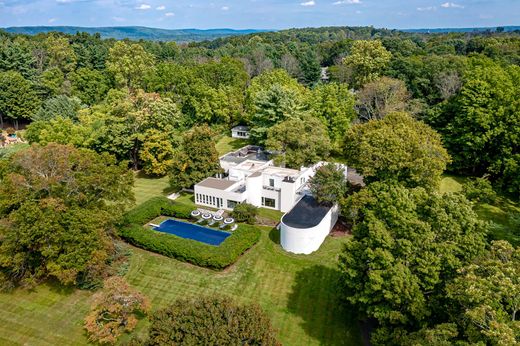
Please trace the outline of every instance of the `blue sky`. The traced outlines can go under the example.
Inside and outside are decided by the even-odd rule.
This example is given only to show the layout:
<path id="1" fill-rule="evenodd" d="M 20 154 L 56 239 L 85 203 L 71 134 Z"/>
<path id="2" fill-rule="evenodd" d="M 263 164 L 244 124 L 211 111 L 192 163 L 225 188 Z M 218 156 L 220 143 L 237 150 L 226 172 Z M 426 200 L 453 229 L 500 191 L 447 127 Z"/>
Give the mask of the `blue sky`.
<path id="1" fill-rule="evenodd" d="M 35 25 L 117 26 L 135 25 L 164 28 L 255 28 L 276 29 L 313 26 L 349 26 L 372 25 L 376 27 L 401 28 L 468 27 L 481 26 L 520 25 L 520 0 L 413 0 L 225 0 L 94 0 L 0 0 L 0 27 Z"/>

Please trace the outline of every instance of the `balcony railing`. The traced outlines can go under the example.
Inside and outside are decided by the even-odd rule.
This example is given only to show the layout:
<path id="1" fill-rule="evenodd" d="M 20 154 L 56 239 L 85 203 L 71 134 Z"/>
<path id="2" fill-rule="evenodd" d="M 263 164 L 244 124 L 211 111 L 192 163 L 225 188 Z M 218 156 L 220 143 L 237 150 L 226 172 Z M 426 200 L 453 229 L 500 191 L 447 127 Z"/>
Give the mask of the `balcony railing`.
<path id="1" fill-rule="evenodd" d="M 268 186 L 264 185 L 263 188 L 264 190 L 275 191 L 281 191 L 281 189 L 276 187 L 270 186 Z"/>

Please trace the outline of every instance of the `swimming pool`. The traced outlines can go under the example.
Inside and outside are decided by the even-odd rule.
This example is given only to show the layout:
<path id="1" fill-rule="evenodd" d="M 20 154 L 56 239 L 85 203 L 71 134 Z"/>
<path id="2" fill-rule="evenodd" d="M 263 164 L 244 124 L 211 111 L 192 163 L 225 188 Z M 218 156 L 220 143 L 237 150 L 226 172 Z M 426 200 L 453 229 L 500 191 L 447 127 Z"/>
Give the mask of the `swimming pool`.
<path id="1" fill-rule="evenodd" d="M 154 230 L 165 233 L 173 234 L 182 238 L 190 239 L 202 242 L 210 245 L 219 246 L 225 239 L 231 235 L 231 233 L 215 230 L 197 225 L 176 220 L 168 219 L 160 224 L 159 227 L 154 227 Z"/>

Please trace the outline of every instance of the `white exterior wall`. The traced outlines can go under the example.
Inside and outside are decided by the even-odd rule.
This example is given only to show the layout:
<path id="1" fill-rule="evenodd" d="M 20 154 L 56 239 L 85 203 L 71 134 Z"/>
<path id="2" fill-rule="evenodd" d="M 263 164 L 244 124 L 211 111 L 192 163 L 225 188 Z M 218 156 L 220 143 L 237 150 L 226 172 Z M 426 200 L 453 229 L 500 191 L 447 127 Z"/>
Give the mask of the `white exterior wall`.
<path id="1" fill-rule="evenodd" d="M 297 254 L 309 254 L 319 249 L 321 245 L 334 226 L 337 221 L 339 213 L 339 209 L 337 205 L 332 208 L 329 211 L 318 225 L 314 227 L 305 229 L 289 227 L 283 223 L 283 217 L 280 226 L 281 245 L 285 251 Z"/>
<path id="2" fill-rule="evenodd" d="M 195 185 L 194 191 L 196 204 L 198 205 L 228 210 L 233 210 L 227 207 L 227 201 L 230 200 L 235 201 L 241 203 L 246 201 L 247 193 L 241 193 L 231 192 L 241 185 L 238 184 L 229 189 L 231 191 L 225 190 L 221 190 L 207 187 L 199 186 Z M 204 195 L 222 199 L 222 205 L 219 207 L 216 205 L 208 203 L 204 203 L 203 201 L 197 201 L 197 194 Z"/>
<path id="3" fill-rule="evenodd" d="M 249 131 L 242 131 L 232 130 L 232 138 L 235 138 L 248 139 L 250 135 Z"/>
<path id="4" fill-rule="evenodd" d="M 300 198 L 296 194 L 297 187 L 296 183 L 286 182 L 282 182 L 282 186 L 280 196 L 280 211 L 287 212 L 291 210 L 295 204 Z"/>
<path id="5" fill-rule="evenodd" d="M 262 191 L 263 190 L 262 185 L 262 175 L 253 175 L 246 178 L 246 186 L 247 202 L 257 207 L 261 207 L 261 203 Z"/>

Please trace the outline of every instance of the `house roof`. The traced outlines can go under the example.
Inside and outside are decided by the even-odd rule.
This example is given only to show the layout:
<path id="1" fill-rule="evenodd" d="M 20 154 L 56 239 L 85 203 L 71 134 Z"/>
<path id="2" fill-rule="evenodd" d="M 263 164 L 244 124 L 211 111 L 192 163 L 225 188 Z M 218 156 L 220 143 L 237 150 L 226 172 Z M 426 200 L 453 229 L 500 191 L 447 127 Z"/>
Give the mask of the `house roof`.
<path id="1" fill-rule="evenodd" d="M 232 131 L 249 131 L 250 129 L 250 127 L 249 126 L 239 125 L 240 126 L 236 126 L 232 128 Z"/>
<path id="2" fill-rule="evenodd" d="M 196 184 L 197 186 L 211 188 L 221 190 L 225 190 L 238 183 L 235 181 L 227 180 L 210 177 Z"/>
<path id="3" fill-rule="evenodd" d="M 331 207 L 320 205 L 311 195 L 306 195 L 286 214 L 282 218 L 282 222 L 287 226 L 295 228 L 306 229 L 317 226 L 327 214 L 331 208 Z"/>

